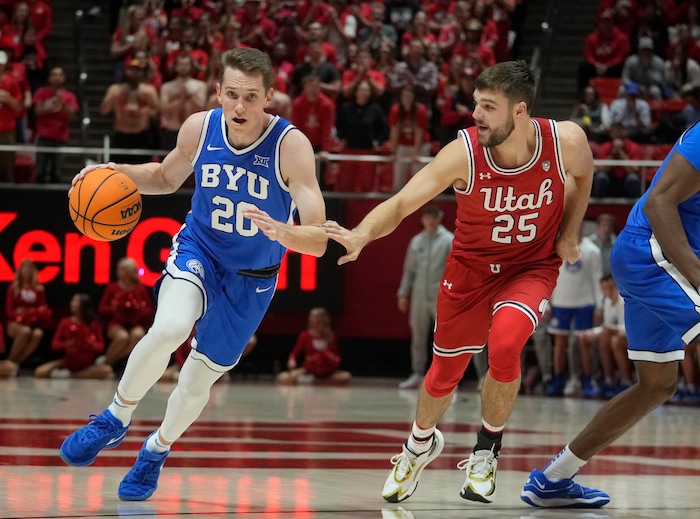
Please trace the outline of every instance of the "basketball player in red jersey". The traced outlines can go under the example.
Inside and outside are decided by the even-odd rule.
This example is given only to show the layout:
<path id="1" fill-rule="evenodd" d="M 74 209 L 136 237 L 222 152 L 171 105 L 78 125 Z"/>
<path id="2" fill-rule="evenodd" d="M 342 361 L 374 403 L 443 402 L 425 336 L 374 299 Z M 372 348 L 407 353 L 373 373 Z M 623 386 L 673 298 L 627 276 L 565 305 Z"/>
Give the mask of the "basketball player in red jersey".
<path id="1" fill-rule="evenodd" d="M 472 454 L 457 465 L 467 473 L 460 495 L 467 500 L 489 503 L 495 498 L 496 466 L 505 424 L 520 388 L 520 354 L 528 338 L 536 328 L 555 285 L 562 259 L 574 263 L 579 256 L 577 236 L 591 190 L 593 162 L 586 136 L 577 124 L 529 117 L 535 93 L 535 81 L 525 61 L 501 62 L 484 70 L 476 80 L 474 120 L 476 126 L 465 129 L 395 195 L 376 207 L 351 231 L 331 221 L 324 224 L 328 237 L 342 244 L 348 252 L 337 261 L 341 264 L 355 260 L 367 244 L 392 232 L 403 219 L 452 185 L 457 199 L 456 234 L 438 295 L 432 364 L 420 390 L 415 422 L 402 452 L 391 459 L 393 466 L 383 489 L 383 497 L 390 502 L 404 501 L 415 491 L 421 472 L 443 450 L 444 438 L 436 425 L 452 401 L 452 395 L 473 356 L 488 344 L 489 371 L 481 387 L 482 422 Z"/>

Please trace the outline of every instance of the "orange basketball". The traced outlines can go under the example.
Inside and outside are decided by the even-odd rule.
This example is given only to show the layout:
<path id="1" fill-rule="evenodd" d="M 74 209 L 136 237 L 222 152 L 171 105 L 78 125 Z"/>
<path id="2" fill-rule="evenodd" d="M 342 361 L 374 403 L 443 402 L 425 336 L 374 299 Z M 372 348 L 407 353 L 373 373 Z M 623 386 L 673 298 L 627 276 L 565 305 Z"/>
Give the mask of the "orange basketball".
<path id="1" fill-rule="evenodd" d="M 75 184 L 69 198 L 69 210 L 71 218 L 76 227 L 85 235 L 99 241 L 112 241 L 126 236 L 137 224 L 141 215 L 142 205 L 141 196 L 134 182 L 126 174 L 107 168 L 102 168 L 91 171 Z"/>

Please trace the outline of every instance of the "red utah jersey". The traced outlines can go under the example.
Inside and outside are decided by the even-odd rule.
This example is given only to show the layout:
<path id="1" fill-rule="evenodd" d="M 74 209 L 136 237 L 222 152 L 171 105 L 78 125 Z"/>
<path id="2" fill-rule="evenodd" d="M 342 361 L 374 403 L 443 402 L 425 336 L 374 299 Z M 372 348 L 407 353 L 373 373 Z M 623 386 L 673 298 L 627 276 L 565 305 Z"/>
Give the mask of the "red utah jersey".
<path id="1" fill-rule="evenodd" d="M 536 263 L 544 261 L 558 260 L 555 250 L 555 243 L 563 213 L 565 173 L 556 122 L 548 119 L 532 118 L 536 134 L 536 145 L 532 158 L 523 166 L 513 169 L 505 169 L 497 167 L 489 149 L 478 144 L 476 127 L 460 130 L 459 134 L 465 143 L 470 163 L 466 190 L 456 190 L 457 214 L 453 255 L 467 263 L 511 264 Z"/>

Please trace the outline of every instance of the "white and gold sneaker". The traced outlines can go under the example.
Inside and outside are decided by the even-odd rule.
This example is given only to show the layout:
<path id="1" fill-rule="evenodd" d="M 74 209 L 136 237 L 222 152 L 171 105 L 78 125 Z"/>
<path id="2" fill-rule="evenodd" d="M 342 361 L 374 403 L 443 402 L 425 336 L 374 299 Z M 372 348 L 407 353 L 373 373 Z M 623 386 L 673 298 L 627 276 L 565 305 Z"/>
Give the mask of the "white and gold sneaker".
<path id="1" fill-rule="evenodd" d="M 497 459 L 492 450 L 480 450 L 471 454 L 469 458 L 458 463 L 457 468 L 466 471 L 467 475 L 460 494 L 462 498 L 473 501 L 488 503 L 493 502 L 495 496 Z"/>
<path id="2" fill-rule="evenodd" d="M 391 462 L 394 466 L 389 475 L 385 483 L 382 493 L 383 498 L 388 502 L 397 503 L 410 497 L 417 487 L 420 475 L 425 467 L 436 458 L 437 458 L 444 448 L 444 438 L 441 432 L 436 429 L 433 436 L 433 440 L 430 448 L 424 453 L 417 455 L 410 451 L 404 443 L 402 453 L 398 454 L 391 458 Z"/>

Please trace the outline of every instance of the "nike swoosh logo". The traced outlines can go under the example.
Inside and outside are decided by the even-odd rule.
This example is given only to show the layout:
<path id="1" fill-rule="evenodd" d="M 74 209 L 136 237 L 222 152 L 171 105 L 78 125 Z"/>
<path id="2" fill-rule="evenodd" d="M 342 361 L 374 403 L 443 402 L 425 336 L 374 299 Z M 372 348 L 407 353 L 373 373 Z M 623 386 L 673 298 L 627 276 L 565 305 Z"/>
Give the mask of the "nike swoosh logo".
<path id="1" fill-rule="evenodd" d="M 125 436 L 126 432 L 123 432 L 119 437 L 111 439 L 106 445 L 107 446 L 111 445 L 119 441 Z"/>
<path id="2" fill-rule="evenodd" d="M 212 147 L 211 144 L 208 144 L 207 147 L 207 151 L 218 151 L 224 149 L 221 147 Z"/>
<path id="3" fill-rule="evenodd" d="M 256 287 L 256 293 L 263 293 L 268 291 L 273 287 L 271 286 L 270 286 L 266 288 Z"/>
<path id="4" fill-rule="evenodd" d="M 533 478 L 537 487 L 541 490 L 545 490 L 546 487 L 547 486 L 541 483 L 535 478 Z"/>

